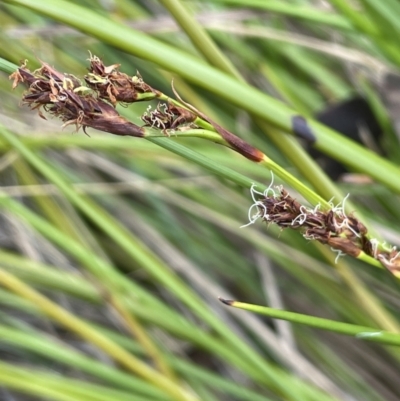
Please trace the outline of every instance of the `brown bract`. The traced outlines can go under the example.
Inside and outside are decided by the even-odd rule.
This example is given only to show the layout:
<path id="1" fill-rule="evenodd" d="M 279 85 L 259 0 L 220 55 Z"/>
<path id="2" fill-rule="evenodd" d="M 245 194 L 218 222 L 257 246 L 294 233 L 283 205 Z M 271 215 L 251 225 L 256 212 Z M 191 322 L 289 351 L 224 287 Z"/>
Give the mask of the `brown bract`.
<path id="1" fill-rule="evenodd" d="M 179 101 L 198 117 L 202 119 L 211 125 L 214 129 L 227 143 L 230 147 L 243 156 L 252 161 L 257 163 L 262 161 L 264 159 L 264 155 L 261 151 L 240 138 L 235 135 L 218 124 L 203 113 L 198 110 L 192 105 L 184 101 L 179 95 L 175 89 L 173 85 L 172 86 L 173 92 Z"/>
<path id="2" fill-rule="evenodd" d="M 24 64 L 15 72 L 10 77 L 13 81 L 13 89 L 21 82 L 28 85 L 28 91 L 23 95 L 22 103 L 27 105 L 32 109 L 37 109 L 40 116 L 45 119 L 42 110 L 61 119 L 65 126 L 73 124 L 78 130 L 81 126 L 86 134 L 86 127 L 90 127 L 117 135 L 121 135 L 136 136 L 140 137 L 144 136 L 144 132 L 142 128 L 129 122 L 120 115 L 113 106 L 100 99 L 96 94 L 89 89 L 81 85 L 80 80 L 73 76 L 61 73 L 43 62 L 41 68 L 31 73 Z"/>
<path id="3" fill-rule="evenodd" d="M 378 253 L 377 257 L 380 261 L 384 267 L 385 266 L 391 273 L 399 275 L 400 271 L 400 253 L 394 246 L 391 250 L 385 253 L 385 252 Z"/>

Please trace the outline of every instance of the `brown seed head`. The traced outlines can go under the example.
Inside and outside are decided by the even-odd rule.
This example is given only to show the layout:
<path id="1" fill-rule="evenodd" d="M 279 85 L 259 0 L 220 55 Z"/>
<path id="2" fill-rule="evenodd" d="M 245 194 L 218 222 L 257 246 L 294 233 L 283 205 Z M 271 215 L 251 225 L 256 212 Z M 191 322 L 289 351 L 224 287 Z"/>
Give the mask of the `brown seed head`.
<path id="1" fill-rule="evenodd" d="M 158 128 L 164 131 L 170 129 L 176 129 L 181 126 L 193 123 L 196 118 L 196 115 L 190 111 L 181 107 L 176 106 L 171 103 L 158 103 L 157 108 L 151 111 L 149 106 L 148 110 L 140 117 L 145 124 L 145 126 Z"/>
<path id="2" fill-rule="evenodd" d="M 45 118 L 41 110 L 44 110 L 50 114 L 60 118 L 64 122 L 64 126 L 74 124 L 78 130 L 81 126 L 85 130 L 88 126 L 96 129 L 118 135 L 143 136 L 143 129 L 131 123 L 119 115 L 115 108 L 97 97 L 90 89 L 82 86 L 80 81 L 74 76 L 61 73 L 43 62 L 41 68 L 31 73 L 24 65 L 11 75 L 10 79 L 14 79 L 13 88 L 21 81 L 29 86 L 28 90 L 24 95 L 22 100 L 23 104 L 27 104 L 31 109 L 37 109 L 40 116 Z"/>
<path id="3" fill-rule="evenodd" d="M 259 200 L 259 212 L 268 223 L 273 222 L 283 228 L 299 229 L 307 240 L 316 240 L 344 253 L 357 257 L 361 251 L 367 249 L 366 227 L 353 216 L 348 216 L 344 213 L 343 208 L 335 207 L 328 211 L 322 211 L 317 208 L 313 210 L 301 204 L 289 195 L 287 191 L 280 187 L 280 194 L 271 196 L 267 196 Z"/>
<path id="4" fill-rule="evenodd" d="M 160 93 L 144 82 L 139 73 L 135 76 L 131 77 L 124 73 L 121 73 L 118 69 L 121 64 L 114 64 L 106 67 L 103 62 L 96 56 L 92 56 L 90 59 L 90 64 L 89 73 L 85 76 L 85 80 L 88 86 L 99 93 L 100 97 L 110 102 L 114 105 L 118 102 L 131 103 L 155 98 Z"/>

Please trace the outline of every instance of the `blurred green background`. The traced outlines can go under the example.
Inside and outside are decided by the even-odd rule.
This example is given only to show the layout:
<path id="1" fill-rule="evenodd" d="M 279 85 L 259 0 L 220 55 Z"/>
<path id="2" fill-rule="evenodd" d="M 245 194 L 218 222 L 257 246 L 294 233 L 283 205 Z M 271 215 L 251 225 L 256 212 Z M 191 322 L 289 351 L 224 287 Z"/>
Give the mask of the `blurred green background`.
<path id="1" fill-rule="evenodd" d="M 335 263 L 336 254 L 326 247 L 306 241 L 299 233 L 258 222 L 244 228 L 252 201 L 248 187 L 228 178 L 238 172 L 252 182 L 271 183 L 271 172 L 224 147 L 198 139 L 161 138 L 152 142 L 137 138 L 119 137 L 89 129 L 90 138 L 55 119 L 44 120 L 20 103 L 22 86 L 12 91 L 5 63 L 0 74 L 0 178 L 1 182 L 0 269 L 0 400 L 208 400 L 300 400 L 398 400 L 399 349 L 256 315 L 220 304 L 218 296 L 393 332 L 400 331 L 399 283 L 386 271 L 346 256 Z M 27 58 L 30 70 L 38 68 L 42 59 L 60 71 L 81 77 L 87 73 L 89 52 L 101 58 L 106 65 L 121 63 L 121 71 L 134 76 L 138 70 L 148 84 L 172 96 L 171 80 L 183 98 L 214 120 L 256 147 L 328 201 L 334 190 L 349 194 L 353 209 L 382 241 L 395 246 L 400 244 L 399 218 L 400 154 L 398 127 L 400 49 L 398 45 L 400 5 L 395 0 L 348 2 L 344 0 L 312 1 L 210 0 L 206 1 L 62 0 L 0 0 L 0 58 L 18 65 Z M 291 112 L 326 122 L 352 139 L 352 144 L 313 121 L 312 128 L 319 140 L 314 148 L 288 135 Z M 118 107 L 120 113 L 139 125 L 148 102 Z M 324 152 L 341 161 L 340 167 L 324 156 Z M 243 87 L 243 97 L 231 90 Z M 225 72 L 220 81 L 217 69 Z"/>

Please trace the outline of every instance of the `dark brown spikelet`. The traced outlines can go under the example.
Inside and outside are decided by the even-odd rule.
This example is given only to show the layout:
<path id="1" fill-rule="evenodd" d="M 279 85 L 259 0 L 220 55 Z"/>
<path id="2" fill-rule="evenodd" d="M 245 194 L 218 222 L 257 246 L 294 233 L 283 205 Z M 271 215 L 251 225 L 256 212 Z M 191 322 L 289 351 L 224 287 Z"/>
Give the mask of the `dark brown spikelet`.
<path id="1" fill-rule="evenodd" d="M 103 62 L 96 56 L 91 56 L 90 61 L 89 73 L 85 77 L 86 84 L 92 89 L 98 92 L 99 96 L 108 101 L 114 105 L 118 102 L 129 103 L 154 99 L 161 93 L 154 89 L 143 81 L 141 76 L 137 71 L 137 75 L 132 77 L 119 71 L 120 64 L 114 64 L 106 67 Z"/>
<path id="2" fill-rule="evenodd" d="M 258 201 L 259 212 L 267 223 L 275 223 L 283 229 L 288 228 L 300 230 L 305 238 L 309 240 L 316 240 L 346 254 L 357 257 L 363 249 L 366 238 L 367 230 L 364 225 L 352 216 L 347 216 L 344 212 L 342 207 L 337 207 L 327 211 L 323 211 L 318 208 L 311 209 L 301 204 L 289 195 L 287 191 L 280 187 L 279 193 L 272 196 L 267 196 Z"/>
<path id="3" fill-rule="evenodd" d="M 41 68 L 31 73 L 24 64 L 15 72 L 10 77 L 13 81 L 13 89 L 21 82 L 28 85 L 28 90 L 24 95 L 21 102 L 28 105 L 33 110 L 37 109 L 40 116 L 45 119 L 42 109 L 50 114 L 59 118 L 64 122 L 64 126 L 75 124 L 77 131 L 81 126 L 86 134 L 86 127 L 90 127 L 117 135 L 123 135 L 140 137 L 144 136 L 144 130 L 140 127 L 128 121 L 117 113 L 114 107 L 102 100 L 92 91 L 89 88 L 82 86 L 80 80 L 73 76 L 61 73 L 43 62 Z"/>
<path id="4" fill-rule="evenodd" d="M 254 201 L 259 213 L 252 219 L 251 224 L 260 216 L 269 224 L 273 222 L 283 229 L 288 228 L 299 230 L 307 240 L 315 240 L 330 246 L 333 250 L 338 251 L 338 256 L 346 254 L 357 258 L 362 252 L 378 260 L 392 273 L 400 274 L 400 252 L 394 247 L 388 247 L 373 239 L 369 239 L 367 235 L 367 228 L 351 214 L 347 215 L 344 211 L 345 198 L 341 205 L 333 206 L 329 211 L 324 211 L 317 208 L 311 209 L 301 204 L 289 195 L 287 191 L 281 187 L 274 190 L 269 188 L 266 196 Z"/>
<path id="5" fill-rule="evenodd" d="M 146 127 L 152 127 L 160 129 L 164 132 L 169 129 L 176 129 L 189 124 L 193 123 L 197 117 L 195 114 L 188 110 L 181 107 L 176 106 L 171 103 L 158 103 L 157 108 L 151 111 L 150 106 L 147 111 L 141 116 L 142 121 L 144 122 Z"/>

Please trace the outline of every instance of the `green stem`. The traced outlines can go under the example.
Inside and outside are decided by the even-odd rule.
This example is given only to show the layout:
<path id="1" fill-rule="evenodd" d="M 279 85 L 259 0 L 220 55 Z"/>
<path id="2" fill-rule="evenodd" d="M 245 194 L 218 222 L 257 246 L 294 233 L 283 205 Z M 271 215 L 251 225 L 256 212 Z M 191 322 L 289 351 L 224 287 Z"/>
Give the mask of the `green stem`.
<path id="1" fill-rule="evenodd" d="M 35 395 L 49 399 L 57 401 L 85 401 L 84 397 L 78 398 L 74 395 L 66 394 L 54 389 L 47 385 L 47 386 L 42 383 L 35 383 L 32 379 L 32 375 L 26 376 L 22 378 L 10 369 L 2 370 L 1 368 L 0 373 L 0 384 L 7 388 L 14 389 L 20 392 L 25 393 L 30 396 Z"/>
<path id="2" fill-rule="evenodd" d="M 174 18 L 179 25 L 190 38 L 195 47 L 200 50 L 204 57 L 210 64 L 215 66 L 233 76 L 240 77 L 240 75 L 233 65 L 219 50 L 215 43 L 192 15 L 182 3 L 180 0 L 159 0 Z"/>
<path id="3" fill-rule="evenodd" d="M 57 374 L 44 371 L 34 371 L 18 367 L 4 362 L 0 362 L 0 383 L 8 387 L 14 388 L 18 391 L 26 392 L 28 395 L 35 394 L 53 400 L 96 401 L 107 401 L 111 400 L 126 401 L 132 400 L 132 395 L 127 391 L 123 391 L 74 379 L 62 377 Z M 135 401 L 144 401 L 150 399 L 135 394 Z M 9 380 L 11 376 L 16 380 Z M 25 383 L 29 383 L 27 387 Z M 157 397 L 156 400 L 161 400 Z"/>
<path id="4" fill-rule="evenodd" d="M 269 1 L 261 0 L 246 0 L 246 7 L 250 8 L 254 8 L 295 18 L 302 20 L 325 25 L 338 29 L 354 31 L 353 27 L 346 19 L 339 15 L 331 12 L 320 11 L 315 7 L 297 5 L 294 3 L 284 3 L 281 1 L 267 0 Z M 243 0 L 213 0 L 214 2 L 226 5 L 236 5 L 242 7 L 244 3 Z"/>
<path id="5" fill-rule="evenodd" d="M 327 319 L 281 310 L 271 308 L 264 306 L 249 304 L 236 301 L 226 300 L 220 298 L 221 302 L 233 307 L 246 310 L 271 317 L 292 322 L 306 325 L 312 327 L 339 333 L 370 341 L 399 346 L 400 344 L 400 335 L 395 333 L 384 331 L 374 328 L 356 325 L 334 321 Z"/>

